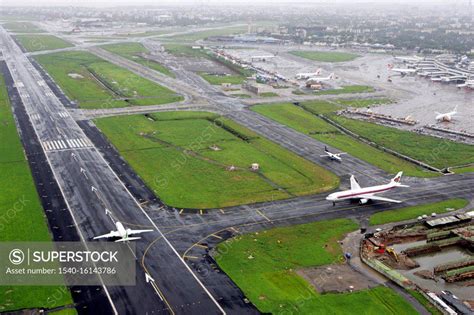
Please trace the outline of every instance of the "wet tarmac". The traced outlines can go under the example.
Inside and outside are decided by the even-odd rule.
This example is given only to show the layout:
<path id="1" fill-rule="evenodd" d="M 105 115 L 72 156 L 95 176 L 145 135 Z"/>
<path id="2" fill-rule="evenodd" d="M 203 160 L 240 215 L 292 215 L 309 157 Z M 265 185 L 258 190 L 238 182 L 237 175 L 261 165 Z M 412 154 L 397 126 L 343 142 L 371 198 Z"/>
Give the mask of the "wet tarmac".
<path id="1" fill-rule="evenodd" d="M 260 55 L 269 55 L 274 54 L 276 57 L 264 62 L 260 61 L 253 64 L 266 70 L 275 71 L 292 80 L 298 72 L 312 72 L 322 68 L 321 77 L 334 72 L 339 79 L 327 83 L 335 87 L 348 84 L 354 84 L 369 85 L 384 93 L 396 102 L 372 108 L 374 112 L 389 115 L 400 118 L 410 117 L 419 122 L 416 126 L 410 128 L 399 126 L 408 129 L 418 128 L 425 125 L 434 124 L 443 128 L 449 128 L 453 130 L 474 133 L 474 90 L 466 88 L 457 88 L 455 84 L 449 84 L 437 82 L 433 82 L 428 78 L 407 75 L 403 77 L 388 70 L 388 64 L 392 64 L 396 61 L 391 54 L 366 54 L 352 61 L 333 63 L 312 61 L 289 54 L 288 52 L 297 47 L 283 47 L 263 46 L 258 49 L 241 49 L 226 49 L 228 53 L 243 60 L 250 61 L 251 56 Z M 436 112 L 443 113 L 452 111 L 457 106 L 458 114 L 452 122 L 443 122 L 439 123 L 435 120 Z M 309 48 L 298 47 L 305 50 Z M 403 64 L 399 67 L 406 68 Z M 387 81 L 390 77 L 392 82 Z"/>

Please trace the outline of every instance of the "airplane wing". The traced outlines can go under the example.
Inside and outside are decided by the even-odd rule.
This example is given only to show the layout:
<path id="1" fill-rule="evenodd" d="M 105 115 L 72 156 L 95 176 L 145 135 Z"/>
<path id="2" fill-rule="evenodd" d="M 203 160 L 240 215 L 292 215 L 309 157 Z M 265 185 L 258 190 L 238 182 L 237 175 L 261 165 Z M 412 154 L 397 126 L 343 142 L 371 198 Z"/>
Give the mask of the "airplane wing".
<path id="1" fill-rule="evenodd" d="M 127 234 L 130 235 L 138 234 L 147 232 L 151 232 L 155 230 L 150 229 L 142 230 L 134 230 L 128 229 Z"/>
<path id="2" fill-rule="evenodd" d="M 94 237 L 93 239 L 109 238 L 114 237 L 120 237 L 120 235 L 118 231 L 111 231 L 110 233 Z"/>
<path id="3" fill-rule="evenodd" d="M 355 175 L 351 175 L 350 179 L 351 189 L 352 190 L 360 189 L 361 188 L 359 184 L 354 176 Z"/>
<path id="4" fill-rule="evenodd" d="M 326 157 L 330 155 L 327 154 L 325 155 L 320 155 L 320 157 Z"/>
<path id="5" fill-rule="evenodd" d="M 122 238 L 115 241 L 116 242 L 128 242 L 134 240 L 138 240 L 142 238 L 140 237 L 128 237 L 126 238 Z"/>
<path id="6" fill-rule="evenodd" d="M 358 198 L 364 199 L 368 199 L 380 201 L 384 201 L 394 203 L 401 203 L 402 201 L 391 199 L 383 197 L 371 195 L 359 195 Z"/>

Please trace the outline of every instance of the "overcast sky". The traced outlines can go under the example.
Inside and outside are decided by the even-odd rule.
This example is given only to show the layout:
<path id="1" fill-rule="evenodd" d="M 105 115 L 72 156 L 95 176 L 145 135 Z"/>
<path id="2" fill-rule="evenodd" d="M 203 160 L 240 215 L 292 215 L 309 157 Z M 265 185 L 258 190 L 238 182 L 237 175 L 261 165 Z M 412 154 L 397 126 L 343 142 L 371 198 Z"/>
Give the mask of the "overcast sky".
<path id="1" fill-rule="evenodd" d="M 4 5 L 5 6 L 107 6 L 130 5 L 157 5 L 164 4 L 168 5 L 191 4 L 269 4 L 293 3 L 289 0 L 275 0 L 271 1 L 261 0 L 33 0 L 0 0 L 0 6 Z M 353 3 L 361 2 L 386 3 L 402 3 L 406 4 L 425 3 L 429 3 L 438 4 L 442 3 L 449 4 L 447 3 L 467 4 L 468 0 L 325 0 L 307 1 L 295 0 L 300 3 L 340 3 L 344 2 Z"/>

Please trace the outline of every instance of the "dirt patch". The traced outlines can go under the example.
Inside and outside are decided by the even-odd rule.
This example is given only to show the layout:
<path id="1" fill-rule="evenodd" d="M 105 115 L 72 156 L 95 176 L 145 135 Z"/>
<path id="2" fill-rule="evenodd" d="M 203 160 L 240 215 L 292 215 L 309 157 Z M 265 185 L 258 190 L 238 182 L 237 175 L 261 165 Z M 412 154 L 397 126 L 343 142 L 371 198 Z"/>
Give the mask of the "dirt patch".
<path id="1" fill-rule="evenodd" d="M 378 284 L 356 271 L 352 269 L 349 265 L 343 264 L 336 264 L 322 267 L 301 269 L 297 271 L 297 274 L 301 276 L 305 279 L 320 293 L 337 293 L 350 292 L 367 289 L 377 286 Z"/>

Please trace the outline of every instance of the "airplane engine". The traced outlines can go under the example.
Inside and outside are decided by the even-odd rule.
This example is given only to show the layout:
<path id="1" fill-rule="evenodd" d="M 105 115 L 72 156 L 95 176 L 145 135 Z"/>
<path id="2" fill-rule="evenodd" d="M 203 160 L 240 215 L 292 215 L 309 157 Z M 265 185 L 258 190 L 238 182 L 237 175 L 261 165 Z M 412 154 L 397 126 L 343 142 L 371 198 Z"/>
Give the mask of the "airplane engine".
<path id="1" fill-rule="evenodd" d="M 363 205 L 361 204 L 366 204 L 368 201 L 368 199 L 361 199 L 359 200 L 359 204 Z"/>

